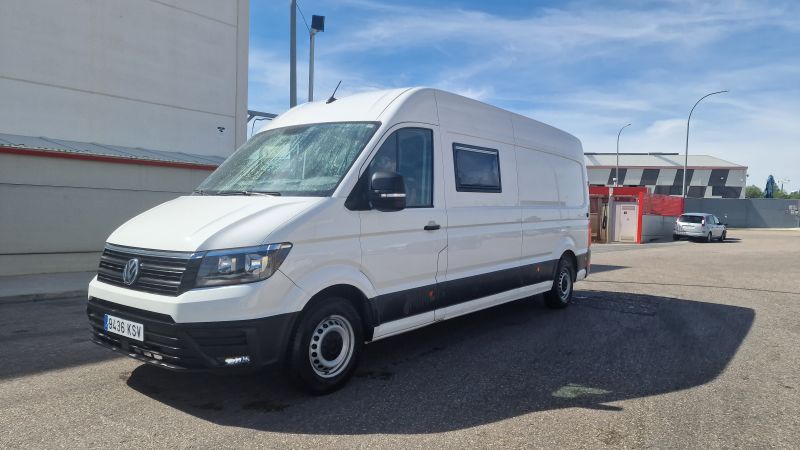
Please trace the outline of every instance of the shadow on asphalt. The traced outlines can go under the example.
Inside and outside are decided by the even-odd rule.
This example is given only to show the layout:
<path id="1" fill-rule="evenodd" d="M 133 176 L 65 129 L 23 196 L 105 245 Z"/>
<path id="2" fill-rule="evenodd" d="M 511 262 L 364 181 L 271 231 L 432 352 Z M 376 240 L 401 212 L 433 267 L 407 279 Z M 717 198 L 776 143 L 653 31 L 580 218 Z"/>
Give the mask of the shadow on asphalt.
<path id="1" fill-rule="evenodd" d="M 486 424 L 532 412 L 573 407 L 619 411 L 611 402 L 672 392 L 695 387 L 711 381 L 725 369 L 753 325 L 754 310 L 747 308 L 653 296 L 601 291 L 576 291 L 575 305 L 561 311 L 547 310 L 538 298 L 508 304 L 367 345 L 358 372 L 343 390 L 324 397 L 309 397 L 296 391 L 276 373 L 236 376 L 172 373 L 147 365 L 119 375 L 132 389 L 186 413 L 222 425 L 278 432 L 312 434 L 407 434 L 441 432 Z"/>
<path id="2" fill-rule="evenodd" d="M 120 356 L 98 346 L 90 341 L 90 332 L 86 317 L 86 296 L 81 297 L 5 304 L 0 304 L 0 380 L 24 376 L 109 360 Z"/>
<path id="3" fill-rule="evenodd" d="M 627 266 L 609 265 L 596 264 L 592 264 L 590 268 L 590 274 L 594 274 L 604 272 L 606 272 L 628 268 Z"/>
<path id="4" fill-rule="evenodd" d="M 739 243 L 743 240 L 739 238 L 726 237 L 724 241 L 713 240 L 711 243 L 716 244 L 730 244 Z M 696 243 L 704 244 L 709 243 L 702 239 L 688 239 L 689 242 Z"/>

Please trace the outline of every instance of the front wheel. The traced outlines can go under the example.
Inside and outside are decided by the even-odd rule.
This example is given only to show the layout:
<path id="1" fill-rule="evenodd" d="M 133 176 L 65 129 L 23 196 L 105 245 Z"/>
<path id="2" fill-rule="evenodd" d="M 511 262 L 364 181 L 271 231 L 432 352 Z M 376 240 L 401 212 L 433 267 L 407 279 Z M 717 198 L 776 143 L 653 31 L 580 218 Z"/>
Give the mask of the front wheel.
<path id="1" fill-rule="evenodd" d="M 544 294 L 545 303 L 548 307 L 556 309 L 565 308 L 571 302 L 573 293 L 574 271 L 572 264 L 568 258 L 562 258 L 559 262 L 552 288 Z"/>
<path id="2" fill-rule="evenodd" d="M 289 358 L 288 371 L 293 383 L 312 394 L 321 395 L 332 392 L 342 387 L 352 375 L 363 345 L 362 324 L 358 313 L 349 301 L 343 298 L 331 297 L 317 302 L 304 312 L 293 335 Z"/>

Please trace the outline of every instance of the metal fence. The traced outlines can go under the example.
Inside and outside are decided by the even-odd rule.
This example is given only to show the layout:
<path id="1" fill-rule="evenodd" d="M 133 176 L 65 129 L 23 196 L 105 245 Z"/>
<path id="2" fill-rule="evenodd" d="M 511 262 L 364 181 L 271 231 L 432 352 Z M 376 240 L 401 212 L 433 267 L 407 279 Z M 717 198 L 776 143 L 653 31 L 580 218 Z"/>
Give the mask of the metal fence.
<path id="1" fill-rule="evenodd" d="M 800 200 L 764 199 L 720 199 L 698 198 L 686 198 L 685 212 L 704 212 L 713 214 L 731 227 L 748 228 L 787 228 L 800 227 Z"/>

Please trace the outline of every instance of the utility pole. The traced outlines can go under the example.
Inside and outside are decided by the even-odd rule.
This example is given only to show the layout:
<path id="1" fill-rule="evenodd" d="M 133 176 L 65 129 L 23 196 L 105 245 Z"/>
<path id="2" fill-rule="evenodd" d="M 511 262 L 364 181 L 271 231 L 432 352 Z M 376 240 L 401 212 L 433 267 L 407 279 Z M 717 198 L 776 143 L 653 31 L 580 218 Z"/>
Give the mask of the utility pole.
<path id="1" fill-rule="evenodd" d="M 296 18 L 297 4 L 296 0 L 290 0 L 290 7 L 291 8 L 290 15 L 290 108 L 297 105 L 297 95 L 296 86 L 297 82 L 296 65 L 296 49 L 297 45 L 296 40 Z"/>

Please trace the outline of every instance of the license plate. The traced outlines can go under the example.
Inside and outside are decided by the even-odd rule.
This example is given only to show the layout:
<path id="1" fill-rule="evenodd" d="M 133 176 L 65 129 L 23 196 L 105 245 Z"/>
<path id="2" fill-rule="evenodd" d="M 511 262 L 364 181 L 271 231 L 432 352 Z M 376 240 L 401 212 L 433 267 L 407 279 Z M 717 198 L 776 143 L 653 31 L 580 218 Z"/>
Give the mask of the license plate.
<path id="1" fill-rule="evenodd" d="M 143 341 L 143 325 L 138 323 L 105 314 L 104 317 L 104 327 L 105 331 L 123 336 L 140 341 Z"/>

